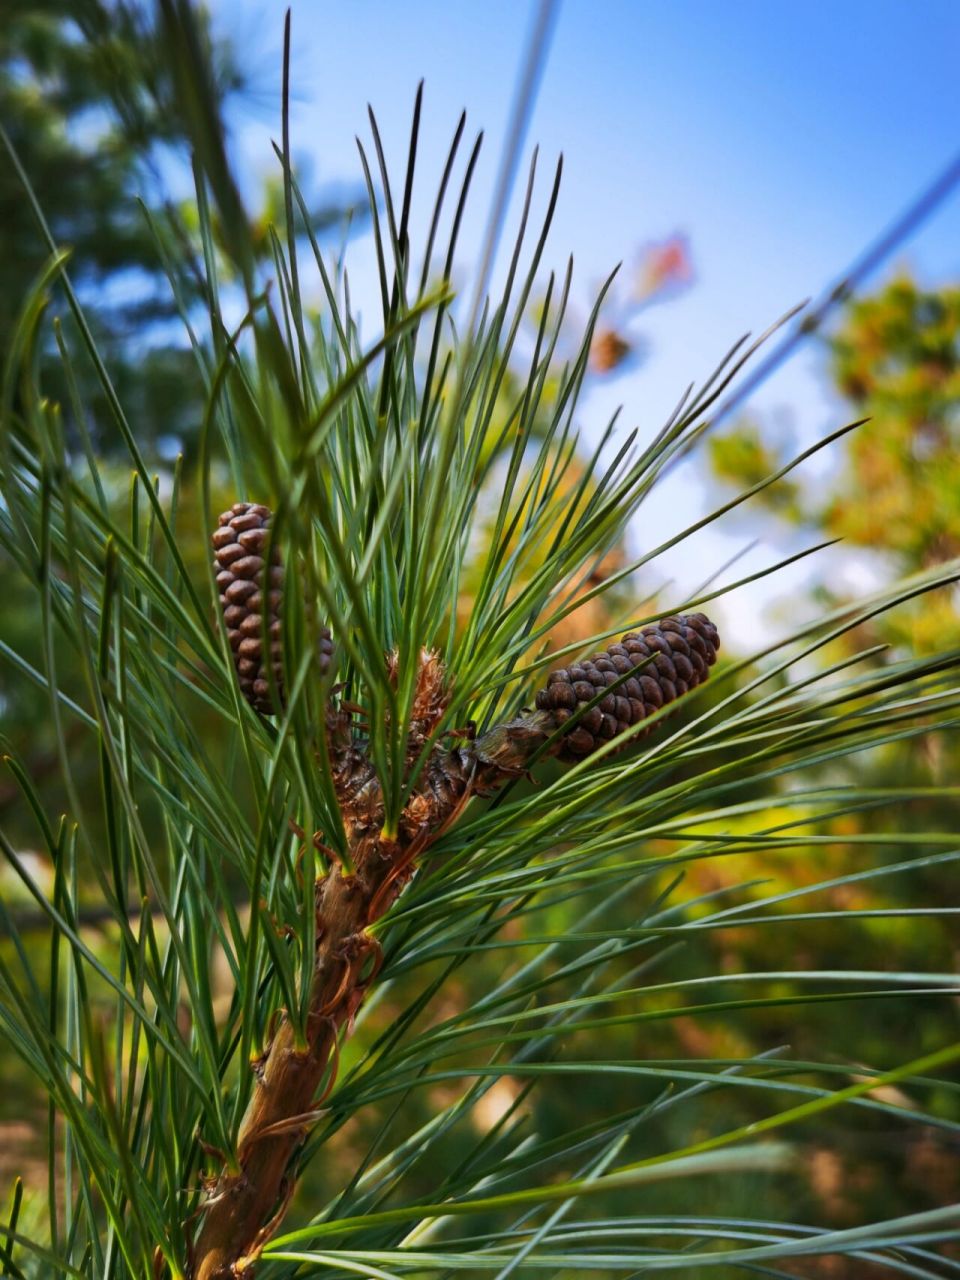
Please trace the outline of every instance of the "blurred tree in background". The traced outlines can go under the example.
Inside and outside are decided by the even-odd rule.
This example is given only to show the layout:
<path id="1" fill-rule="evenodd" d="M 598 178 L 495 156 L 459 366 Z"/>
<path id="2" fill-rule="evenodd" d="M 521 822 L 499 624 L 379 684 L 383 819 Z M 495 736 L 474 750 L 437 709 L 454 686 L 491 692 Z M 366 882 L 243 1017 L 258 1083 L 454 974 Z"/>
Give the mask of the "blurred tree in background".
<path id="1" fill-rule="evenodd" d="M 846 320 L 829 344 L 831 368 L 838 390 L 870 421 L 851 437 L 843 469 L 822 508 L 814 508 L 806 517 L 850 545 L 881 555 L 888 570 L 912 572 L 945 562 L 960 553 L 960 287 L 927 288 L 903 273 L 873 295 L 851 304 Z M 896 645 L 929 652 L 946 639 L 960 644 L 960 618 L 956 593 L 942 592 L 922 607 L 916 606 L 880 633 Z M 868 495 L 867 501 L 854 501 L 856 494 Z"/>
<path id="2" fill-rule="evenodd" d="M 839 326 L 825 342 L 831 383 L 866 422 L 844 440 L 840 464 L 827 484 L 807 487 L 791 480 L 765 491 L 761 501 L 788 527 L 842 539 L 844 546 L 865 555 L 878 575 L 887 578 L 928 568 L 954 558 L 960 549 L 960 287 L 925 287 L 907 273 L 900 273 L 874 293 L 850 302 Z M 782 459 L 765 424 L 748 420 L 710 441 L 709 454 L 714 477 L 737 488 L 776 468 Z M 877 636 L 921 651 L 943 642 L 945 633 L 959 641 L 957 601 L 950 593 L 942 592 L 905 613 L 876 622 Z M 839 598 L 827 583 L 822 585 L 824 598 Z"/>
<path id="3" fill-rule="evenodd" d="M 176 308 L 141 200 L 154 220 L 164 222 L 170 199 L 168 178 L 190 166 L 188 150 L 156 26 L 146 7 L 104 0 L 10 0 L 0 25 L 0 115 L 29 171 L 41 208 L 57 241 L 72 252 L 68 270 L 85 303 L 115 383 L 147 451 L 171 454 L 196 432 L 196 407 L 203 390 L 196 364 L 184 343 Z M 5 245 L 17 250 L 0 254 L 0 344 L 6 351 L 19 307 L 47 255 L 17 173 L 6 157 L 0 168 L 0 215 Z M 111 449 L 102 392 L 84 362 L 76 369 L 89 431 L 98 450 Z M 229 48 L 220 42 L 210 48 L 222 101 L 242 87 L 242 79 Z M 48 375 L 56 376 L 60 362 L 49 360 Z M 65 387 L 57 398 L 69 405 Z"/>
<path id="4" fill-rule="evenodd" d="M 155 10 L 123 0 L 8 0 L 0 27 L 0 117 L 26 167 L 40 208 L 58 244 L 71 251 L 67 267 L 146 457 L 162 466 L 196 447 L 204 383 L 181 320 L 203 302 L 207 285 L 193 195 L 190 142 Z M 0 349 L 7 350 L 19 307 L 46 260 L 46 250 L 17 172 L 6 156 L 0 166 L 0 223 L 5 251 L 0 256 Z M 221 36 L 214 37 L 203 9 L 199 8 L 197 30 L 205 44 L 215 108 L 221 113 L 244 97 L 248 79 L 234 47 Z M 321 235 L 365 218 L 365 206 L 354 194 L 311 195 L 310 219 L 298 218 L 297 234 Z M 82 359 L 75 368 L 87 428 L 98 452 L 108 454 L 118 448 L 99 383 Z M 271 229 L 283 215 L 283 183 L 271 176 L 254 195 L 252 248 L 261 262 L 272 259 Z M 69 418 L 73 405 L 58 358 L 46 362 L 45 374 Z M 175 298 L 168 275 L 174 268 L 181 295 Z M 218 265 L 229 280 L 230 264 L 221 257 Z"/>

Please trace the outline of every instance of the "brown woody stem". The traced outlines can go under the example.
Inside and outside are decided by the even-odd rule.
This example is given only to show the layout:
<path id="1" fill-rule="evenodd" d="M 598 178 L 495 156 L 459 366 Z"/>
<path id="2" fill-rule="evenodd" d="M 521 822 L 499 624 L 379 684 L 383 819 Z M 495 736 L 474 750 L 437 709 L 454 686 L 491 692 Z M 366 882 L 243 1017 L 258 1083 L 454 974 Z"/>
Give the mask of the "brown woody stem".
<path id="1" fill-rule="evenodd" d="M 446 752 L 436 751 L 426 767 L 422 785 L 405 809 L 396 841 L 382 838 L 382 801 L 379 784 L 367 759 L 349 749 L 341 756 L 336 782 L 350 843 L 353 874 L 335 864 L 317 889 L 317 947 L 305 1046 L 296 1045 L 293 1026 L 284 1014 L 258 1068 L 258 1078 L 236 1141 L 239 1172 L 223 1171 L 209 1193 L 203 1223 L 195 1244 L 190 1272 L 194 1280 L 231 1280 L 249 1273 L 257 1257 L 282 1220 L 293 1189 L 292 1161 L 316 1117 L 318 1091 L 326 1078 L 325 1093 L 333 1087 L 342 1029 L 348 1034 L 370 979 L 362 977 L 368 957 L 378 949 L 365 928 L 387 911 L 416 870 L 416 860 L 462 810 L 472 794 L 488 794 L 525 770 L 532 756 L 557 726 L 551 715 L 538 712 L 497 727 L 479 739 Z"/>

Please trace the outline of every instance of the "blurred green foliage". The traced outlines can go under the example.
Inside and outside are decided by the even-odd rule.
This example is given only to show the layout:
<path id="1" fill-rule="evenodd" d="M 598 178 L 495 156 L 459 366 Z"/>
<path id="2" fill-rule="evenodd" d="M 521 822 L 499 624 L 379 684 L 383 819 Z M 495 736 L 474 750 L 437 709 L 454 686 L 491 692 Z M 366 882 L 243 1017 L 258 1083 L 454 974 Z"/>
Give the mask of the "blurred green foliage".
<path id="1" fill-rule="evenodd" d="M 786 527 L 842 539 L 845 548 L 865 551 L 887 579 L 950 561 L 960 550 L 960 288 L 954 285 L 926 286 L 903 271 L 873 293 L 851 301 L 824 346 L 830 380 L 856 416 L 867 420 L 836 447 L 842 457 L 828 480 L 814 487 L 786 481 L 768 489 L 758 498 Z M 737 488 L 780 466 L 783 454 L 767 424 L 749 418 L 708 442 L 712 478 Z M 946 639 L 960 640 L 956 600 L 950 592 L 943 592 L 877 623 L 877 635 L 903 648 L 927 653 Z M 825 599 L 840 599 L 827 582 L 822 589 Z"/>
<path id="2" fill-rule="evenodd" d="M 841 457 L 826 483 L 783 482 L 764 491 L 758 500 L 784 531 L 839 538 L 849 556 L 866 555 L 878 579 L 888 581 L 953 560 L 960 548 L 960 289 L 954 285 L 930 286 L 902 271 L 872 292 L 849 302 L 823 347 L 825 363 L 836 392 L 849 402 L 852 415 L 867 420 L 835 447 Z M 817 859 L 839 875 L 862 864 L 862 849 L 844 840 L 885 830 L 892 846 L 877 855 L 880 865 L 903 856 L 911 833 L 939 823 L 956 828 L 956 800 L 951 787 L 960 764 L 960 754 L 951 735 L 934 735 L 921 743 L 909 740 L 857 760 L 850 772 L 880 794 L 905 782 L 928 790 L 924 797 L 894 814 L 853 814 L 824 828 L 835 840 Z M 851 1166 L 827 1180 L 834 1203 L 876 1214 L 893 1195 L 914 1207 L 930 1193 L 942 1203 L 960 1195 L 959 1163 L 950 1148 L 929 1137 L 896 1158 L 870 1159 L 870 1136 L 850 1134 Z M 789 936 L 800 966 L 825 955 L 850 957 L 880 946 L 892 967 L 916 968 L 932 960 L 950 970 L 956 963 L 958 936 L 950 921 L 899 921 L 865 920 L 834 938 L 819 924 L 793 925 Z M 871 660 L 879 671 L 912 653 L 950 651 L 960 645 L 960 612 L 956 588 L 945 588 L 875 617 L 834 647 L 836 657 L 869 643 L 889 646 Z M 780 466 L 784 455 L 767 423 L 750 417 L 708 441 L 711 480 L 740 489 Z M 874 1053 L 919 1029 L 925 1043 L 934 1043 L 943 1030 L 943 1009 L 920 1002 L 910 1008 L 873 1006 L 857 1011 L 857 1028 Z M 855 890 L 855 902 L 878 910 L 898 899 L 915 907 L 928 900 L 958 901 L 960 884 L 955 866 L 935 865 L 898 884 L 893 896 L 880 882 Z M 756 935 L 731 939 L 741 964 L 762 965 L 768 940 Z M 847 596 L 841 586 L 826 579 L 811 589 L 823 604 L 841 608 Z M 847 1014 L 828 1014 L 831 1043 L 843 1043 Z M 791 882 L 806 874 L 807 857 L 789 869 Z M 841 887 L 837 899 L 852 904 L 850 885 Z M 756 871 L 767 876 L 773 869 L 761 858 Z M 867 1142 L 867 1163 L 854 1148 Z"/>
<path id="3" fill-rule="evenodd" d="M 197 367 L 186 345 L 155 240 L 139 200 L 155 220 L 162 220 L 170 200 L 164 177 L 189 165 L 189 154 L 158 32 L 147 7 L 105 0 L 9 0 L 0 23 L 0 117 L 25 163 L 45 216 L 58 243 L 71 251 L 69 271 L 80 296 L 90 304 L 90 318 L 117 388 L 149 454 L 173 452 L 196 431 L 197 406 L 202 390 Z M 0 258 L 0 348 L 6 352 L 19 309 L 48 256 L 17 173 L 6 156 L 0 167 L 0 225 L 6 250 Z M 88 429 L 99 452 L 108 453 L 113 448 L 103 394 L 85 361 L 76 370 Z M 222 101 L 243 83 L 226 45 L 210 47 Z M 58 359 L 40 356 L 52 393 L 67 406 L 70 402 Z"/>

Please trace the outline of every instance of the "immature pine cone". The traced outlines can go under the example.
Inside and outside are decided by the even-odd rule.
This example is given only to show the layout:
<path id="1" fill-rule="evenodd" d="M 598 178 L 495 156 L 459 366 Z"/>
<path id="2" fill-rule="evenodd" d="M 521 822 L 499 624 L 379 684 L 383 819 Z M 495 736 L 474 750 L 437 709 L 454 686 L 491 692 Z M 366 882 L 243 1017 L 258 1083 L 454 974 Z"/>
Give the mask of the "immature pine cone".
<path id="1" fill-rule="evenodd" d="M 710 667 L 715 662 L 720 641 L 716 627 L 703 613 L 697 613 L 665 618 L 637 634 L 632 632 L 603 652 L 570 667 L 554 670 L 536 697 L 537 710 L 551 712 L 558 726 L 572 717 L 576 711 L 633 668 L 641 667 L 637 674 L 628 678 L 581 717 L 563 739 L 558 755 L 572 761 L 591 753 L 606 741 L 622 733 L 707 679 Z"/>
<path id="2" fill-rule="evenodd" d="M 238 673 L 241 690 L 254 709 L 263 714 L 275 714 L 282 708 L 274 705 L 263 650 L 263 614 L 266 607 L 269 656 L 276 690 L 282 704 L 282 643 L 280 639 L 283 571 L 279 550 L 274 547 L 270 565 L 266 567 L 264 557 L 269 538 L 270 510 L 264 505 L 238 502 L 219 517 L 219 528 L 211 535 L 215 553 L 214 569 L 230 645 Z M 320 668 L 325 674 L 334 650 L 329 631 L 322 627 L 320 645 Z M 264 569 L 267 569 L 268 587 L 264 601 Z"/>

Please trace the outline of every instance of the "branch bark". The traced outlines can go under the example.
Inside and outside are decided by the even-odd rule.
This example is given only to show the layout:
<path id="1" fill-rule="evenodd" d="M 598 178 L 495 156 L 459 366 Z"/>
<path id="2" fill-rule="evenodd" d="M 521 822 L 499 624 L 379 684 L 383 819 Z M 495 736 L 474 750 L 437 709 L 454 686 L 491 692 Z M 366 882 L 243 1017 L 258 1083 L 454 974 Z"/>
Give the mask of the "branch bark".
<path id="1" fill-rule="evenodd" d="M 343 763 L 340 784 L 354 873 L 335 865 L 317 889 L 317 950 L 305 1044 L 297 1044 L 292 1023 L 284 1016 L 257 1070 L 257 1082 L 237 1138 L 237 1169 L 224 1169 L 210 1190 L 189 1273 L 194 1280 L 232 1280 L 249 1273 L 265 1244 L 280 1225 L 293 1191 L 291 1165 L 296 1152 L 317 1118 L 317 1109 L 335 1081 L 341 1034 L 347 1034 L 379 962 L 378 946 L 365 929 L 388 910 L 416 870 L 418 859 L 475 794 L 488 794 L 525 770 L 532 756 L 557 726 L 553 715 L 538 712 L 499 726 L 477 740 L 446 752 L 436 751 L 425 769 L 423 783 L 405 809 L 397 839 L 383 839 L 380 786 L 369 764 L 357 753 Z"/>

